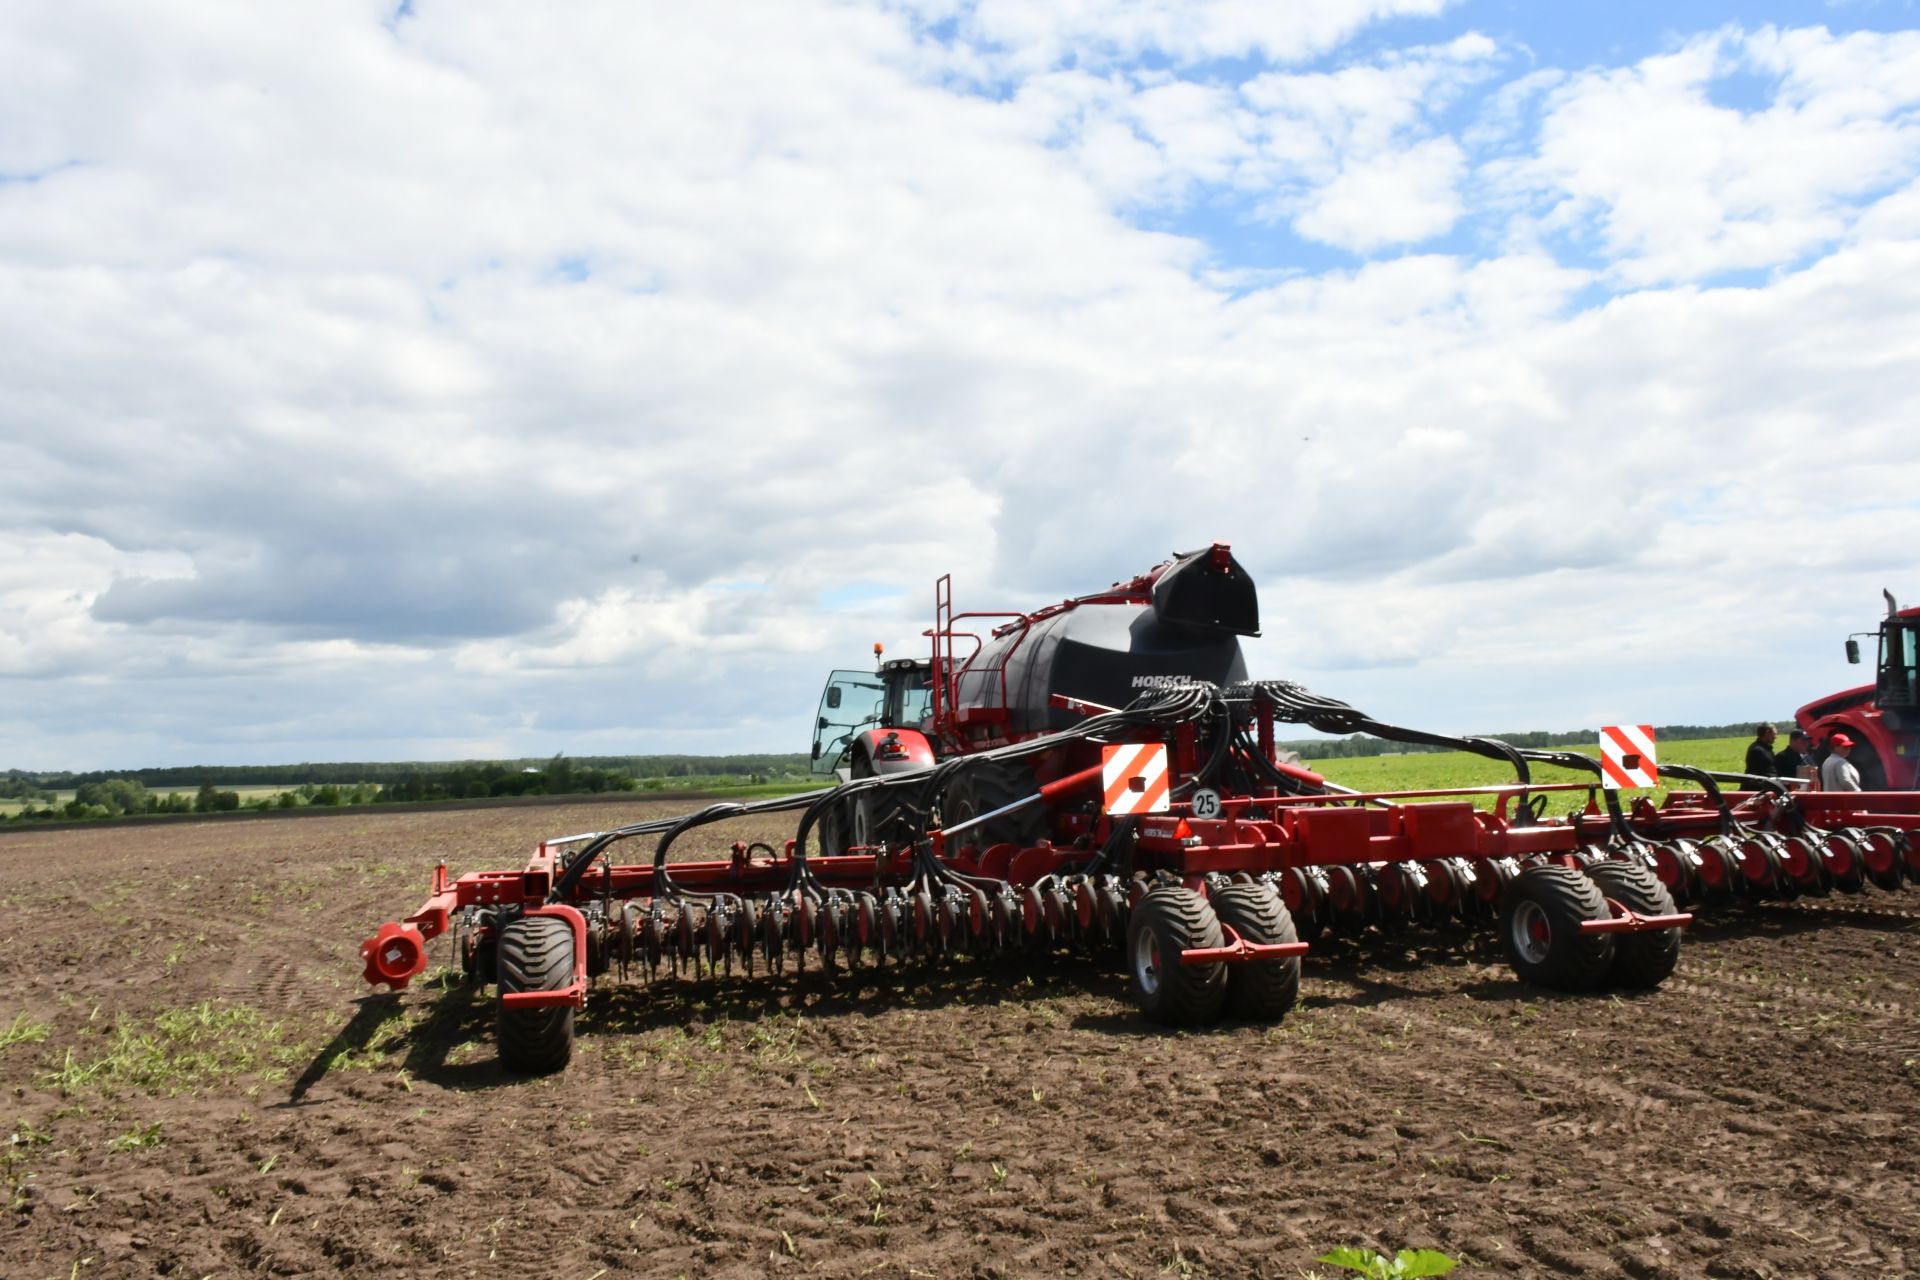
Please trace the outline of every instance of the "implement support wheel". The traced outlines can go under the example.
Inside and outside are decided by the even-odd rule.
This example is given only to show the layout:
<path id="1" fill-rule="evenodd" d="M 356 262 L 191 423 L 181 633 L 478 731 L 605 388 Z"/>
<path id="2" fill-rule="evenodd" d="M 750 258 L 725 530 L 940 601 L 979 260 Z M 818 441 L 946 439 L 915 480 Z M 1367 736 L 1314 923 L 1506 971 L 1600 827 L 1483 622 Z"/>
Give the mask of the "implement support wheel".
<path id="1" fill-rule="evenodd" d="M 1286 956 L 1228 966 L 1228 1007 L 1237 1017 L 1269 1021 L 1281 1019 L 1294 1005 L 1298 996 L 1301 970 L 1298 956 Z M 1276 889 L 1266 883 L 1233 884 L 1211 895 L 1210 901 L 1219 920 L 1251 945 L 1291 944 L 1298 941 L 1292 918 Z"/>
<path id="2" fill-rule="evenodd" d="M 1524 981 L 1550 989 L 1569 992 L 1594 990 L 1606 982 L 1615 958 L 1614 936 L 1605 934 L 1583 935 L 1578 928 L 1581 921 L 1609 917 L 1602 890 L 1580 870 L 1550 865 L 1527 868 L 1508 887 L 1501 918 L 1501 932 L 1510 965 Z"/>
<path id="3" fill-rule="evenodd" d="M 1147 1018 L 1163 1024 L 1181 1026 L 1204 1025 L 1218 1018 L 1227 996 L 1227 966 L 1221 964 L 1181 965 L 1177 957 L 1186 949 L 1223 946 L 1224 937 L 1213 909 L 1199 894 L 1180 886 L 1158 886 L 1146 894 L 1134 908 L 1129 919 L 1127 951 L 1129 984 L 1138 1007 Z"/>
<path id="4" fill-rule="evenodd" d="M 563 990 L 573 982 L 574 936 L 567 920 L 552 916 L 519 916 L 505 923 L 500 932 L 497 953 L 499 993 Z M 509 1010 L 503 1002 L 496 1017 L 499 1059 L 505 1069 L 524 1074 L 541 1074 L 559 1070 L 568 1063 L 574 1042 L 574 1009 L 571 1005 Z"/>
<path id="5" fill-rule="evenodd" d="M 1680 929 L 1670 928 L 1652 932 L 1616 935 L 1612 979 L 1621 986 L 1643 989 L 1656 987 L 1675 970 L 1680 950 Z M 1604 895 L 1639 916 L 1672 915 L 1676 909 L 1671 895 L 1650 868 L 1634 863 L 1607 861 L 1592 866 L 1587 873 Z"/>

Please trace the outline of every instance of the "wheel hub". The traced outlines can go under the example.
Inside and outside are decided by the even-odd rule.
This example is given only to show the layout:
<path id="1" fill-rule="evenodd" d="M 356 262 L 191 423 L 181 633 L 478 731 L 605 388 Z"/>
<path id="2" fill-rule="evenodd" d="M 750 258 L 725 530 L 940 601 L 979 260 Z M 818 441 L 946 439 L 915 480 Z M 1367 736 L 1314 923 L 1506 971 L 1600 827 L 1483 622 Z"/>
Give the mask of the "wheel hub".
<path id="1" fill-rule="evenodd" d="M 1161 978 L 1161 962 L 1158 944 L 1151 930 L 1142 928 L 1134 937 L 1132 948 L 1132 971 L 1138 990 L 1144 995 L 1150 997 L 1157 993 Z"/>
<path id="2" fill-rule="evenodd" d="M 1545 961 L 1551 948 L 1552 936 L 1551 927 L 1545 913 L 1538 904 L 1529 900 L 1522 900 L 1515 909 L 1510 926 L 1514 948 L 1528 963 L 1537 964 Z"/>

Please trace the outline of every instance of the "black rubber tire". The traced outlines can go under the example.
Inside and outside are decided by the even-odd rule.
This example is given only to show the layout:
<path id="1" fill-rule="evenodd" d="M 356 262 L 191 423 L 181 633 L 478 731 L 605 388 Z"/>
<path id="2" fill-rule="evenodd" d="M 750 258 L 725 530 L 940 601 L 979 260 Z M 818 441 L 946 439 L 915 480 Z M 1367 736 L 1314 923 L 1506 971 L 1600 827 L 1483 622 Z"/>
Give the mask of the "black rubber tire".
<path id="1" fill-rule="evenodd" d="M 862 793 L 852 804 L 849 822 L 851 844 L 869 846 L 890 841 L 897 845 L 910 845 L 920 836 L 918 817 L 905 798 L 909 789 L 901 787 L 882 787 Z"/>
<path id="2" fill-rule="evenodd" d="M 1157 886 L 1142 897 L 1129 916 L 1127 952 L 1129 987 L 1137 1006 L 1149 1020 L 1172 1026 L 1206 1025 L 1219 1018 L 1228 994 L 1228 966 L 1221 964 L 1181 966 L 1174 957 L 1190 948 L 1222 946 L 1224 939 L 1217 916 L 1204 897 L 1182 886 Z"/>
<path id="3" fill-rule="evenodd" d="M 1228 1008 L 1234 1016 L 1252 1020 L 1278 1021 L 1297 1003 L 1301 969 L 1298 955 L 1228 966 Z M 1269 883 L 1232 884 L 1212 894 L 1210 900 L 1219 922 L 1234 929 L 1247 943 L 1259 945 L 1297 943 L 1298 939 L 1292 917 L 1277 891 Z"/>
<path id="4" fill-rule="evenodd" d="M 942 824 L 949 826 L 1034 795 L 1039 786 L 1032 772 L 1024 766 L 983 761 L 963 767 L 946 789 L 941 801 Z M 1049 836 L 1049 812 L 1045 802 L 1037 802 L 956 836 L 961 843 L 974 845 L 983 850 L 999 844 L 1014 844 L 1028 849 Z"/>
<path id="5" fill-rule="evenodd" d="M 845 854 L 852 843 L 853 819 L 852 808 L 857 801 L 838 799 L 824 810 L 810 833 L 809 852 L 824 856 L 840 856 Z"/>
<path id="6" fill-rule="evenodd" d="M 1582 934 L 1578 928 L 1582 920 L 1607 918 L 1608 913 L 1600 887 L 1581 870 L 1549 865 L 1527 868 L 1508 886 L 1501 914 L 1501 934 L 1510 966 L 1523 981 L 1554 990 L 1572 992 L 1596 990 L 1609 979 L 1615 957 L 1614 936 L 1606 934 Z M 1530 929 L 1537 923 L 1546 935 L 1537 938 Z"/>
<path id="7" fill-rule="evenodd" d="M 1653 989 L 1674 972 L 1681 949 L 1681 929 L 1671 928 L 1654 932 L 1616 935 L 1612 980 L 1619 985 L 1637 989 Z M 1649 868 L 1634 863 L 1606 861 L 1589 868 L 1588 874 L 1604 895 L 1640 916 L 1671 915 L 1677 909 L 1668 889 Z"/>
<path id="8" fill-rule="evenodd" d="M 1861 790 L 1869 792 L 1883 791 L 1887 789 L 1887 774 L 1884 764 L 1875 748 L 1869 743 L 1862 741 L 1857 743 L 1849 758 L 1860 776 Z"/>
<path id="9" fill-rule="evenodd" d="M 553 916 L 517 916 L 501 927 L 497 952 L 499 993 L 561 990 L 572 984 L 574 973 L 574 935 L 567 920 Z M 571 1006 L 510 1010 L 502 1003 L 498 1008 L 496 1027 L 500 1063 L 507 1070 L 523 1074 L 543 1074 L 561 1070 L 570 1059 L 575 1035 L 575 1009 Z"/>

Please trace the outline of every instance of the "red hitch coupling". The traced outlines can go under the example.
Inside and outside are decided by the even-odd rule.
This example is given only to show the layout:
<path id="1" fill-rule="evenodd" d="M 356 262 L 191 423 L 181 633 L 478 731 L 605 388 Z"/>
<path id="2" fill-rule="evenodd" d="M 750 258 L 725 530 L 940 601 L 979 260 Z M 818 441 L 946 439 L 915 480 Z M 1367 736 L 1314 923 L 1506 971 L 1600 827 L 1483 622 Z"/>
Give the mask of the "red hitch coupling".
<path id="1" fill-rule="evenodd" d="M 382 925 L 374 937 L 362 943 L 361 954 L 366 963 L 363 975 L 369 984 L 385 983 L 394 991 L 404 990 L 410 981 L 427 967 L 426 941 L 417 927 L 410 923 L 389 922 Z"/>

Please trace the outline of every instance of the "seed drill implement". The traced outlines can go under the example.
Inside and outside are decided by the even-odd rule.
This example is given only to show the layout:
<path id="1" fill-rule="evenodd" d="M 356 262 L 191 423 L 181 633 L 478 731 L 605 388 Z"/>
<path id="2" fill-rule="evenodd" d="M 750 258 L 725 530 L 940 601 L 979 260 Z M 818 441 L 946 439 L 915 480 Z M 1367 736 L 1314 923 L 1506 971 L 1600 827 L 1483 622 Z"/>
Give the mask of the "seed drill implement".
<path id="1" fill-rule="evenodd" d="M 524 865 L 450 877 L 442 865 L 420 909 L 363 943 L 366 980 L 398 990 L 426 969 L 428 941 L 449 932 L 468 977 L 496 987 L 498 1051 L 508 1069 L 542 1073 L 565 1065 L 591 984 L 621 976 L 661 981 L 898 966 L 909 983 L 916 965 L 938 958 L 1013 957 L 1034 965 L 1071 950 L 1113 957 L 1144 1017 L 1171 1026 L 1283 1018 L 1298 996 L 1302 955 L 1319 935 L 1418 925 L 1496 928 L 1511 966 L 1525 981 L 1565 992 L 1657 985 L 1675 969 L 1690 909 L 1722 902 L 1897 889 L 1920 879 L 1920 793 L 1807 793 L 1786 782 L 1665 765 L 1661 771 L 1698 787 L 1623 805 L 1595 757 L 1396 727 L 1287 681 L 1250 679 L 1239 642 L 1260 630 L 1256 587 L 1225 545 L 1214 544 L 1099 592 L 1028 613 L 955 613 L 947 577 L 936 584 L 930 654 L 831 675 L 816 717 L 813 758 L 824 785 L 801 795 L 738 803 L 542 842 Z M 1474 788 L 1360 794 L 1332 784 L 1275 747 L 1278 725 L 1473 752 L 1508 777 Z M 702 832 L 733 817 L 789 814 L 794 835 L 779 846 L 739 843 L 702 858 Z M 1547 792 L 1586 791 L 1584 810 L 1548 818 Z M 1544 763 L 1582 771 L 1591 782 L 1538 783 L 1530 770 Z"/>

